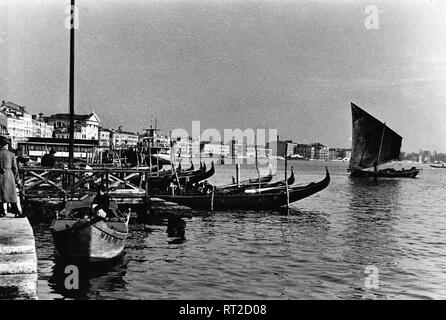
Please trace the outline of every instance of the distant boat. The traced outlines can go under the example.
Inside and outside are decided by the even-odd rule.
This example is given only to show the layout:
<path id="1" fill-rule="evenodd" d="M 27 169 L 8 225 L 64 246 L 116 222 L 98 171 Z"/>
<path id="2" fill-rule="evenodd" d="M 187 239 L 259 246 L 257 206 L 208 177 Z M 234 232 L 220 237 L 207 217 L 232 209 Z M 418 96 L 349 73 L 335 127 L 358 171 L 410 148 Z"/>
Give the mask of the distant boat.
<path id="1" fill-rule="evenodd" d="M 446 169 L 446 167 L 444 163 L 443 164 L 439 165 L 441 164 L 430 164 L 430 167 L 435 168 L 441 168 Z"/>
<path id="2" fill-rule="evenodd" d="M 55 247 L 56 256 L 61 259 L 68 261 L 85 261 L 90 263 L 103 262 L 119 257 L 123 252 L 128 232 L 129 212 L 125 215 L 119 212 L 116 203 L 110 203 L 110 209 L 115 213 L 116 217 L 105 220 L 99 220 L 94 217 L 89 217 L 90 204 L 92 199 L 87 198 L 87 200 L 79 201 L 68 201 L 65 208 L 61 213 L 62 215 L 54 220 L 50 229 L 53 235 Z"/>
<path id="3" fill-rule="evenodd" d="M 381 122 L 351 102 L 352 120 L 352 152 L 348 171 L 351 171 L 351 177 L 375 177 L 400 178 L 404 177 L 411 178 L 415 178 L 422 169 L 415 168 L 398 170 L 392 169 L 393 168 L 373 171 L 365 170 L 366 169 L 376 167 L 394 160 L 399 160 L 402 140 L 401 136 Z"/>

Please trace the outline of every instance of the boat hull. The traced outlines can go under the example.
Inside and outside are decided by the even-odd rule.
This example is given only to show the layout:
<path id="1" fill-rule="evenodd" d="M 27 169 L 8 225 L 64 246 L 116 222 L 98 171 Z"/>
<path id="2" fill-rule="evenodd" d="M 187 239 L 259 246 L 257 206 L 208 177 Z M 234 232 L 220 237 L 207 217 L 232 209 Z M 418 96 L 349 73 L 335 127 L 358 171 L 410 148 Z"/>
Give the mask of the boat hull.
<path id="1" fill-rule="evenodd" d="M 355 170 L 351 172 L 351 177 L 356 178 L 414 178 L 423 170 L 421 169 L 415 169 L 413 168 L 409 170 L 380 170 L 375 173 L 374 171 L 360 170 Z"/>
<path id="2" fill-rule="evenodd" d="M 432 165 L 431 163 L 430 167 L 435 168 L 437 168 L 446 169 L 446 166 L 442 165 Z"/>
<path id="3" fill-rule="evenodd" d="M 91 225 L 87 219 L 78 219 L 74 220 L 64 219 L 56 219 L 53 223 L 51 229 L 54 240 L 56 256 L 63 260 L 80 260 L 92 263 L 107 261 L 119 257 L 123 252 L 128 231 L 127 222 L 111 222 L 99 221 Z"/>

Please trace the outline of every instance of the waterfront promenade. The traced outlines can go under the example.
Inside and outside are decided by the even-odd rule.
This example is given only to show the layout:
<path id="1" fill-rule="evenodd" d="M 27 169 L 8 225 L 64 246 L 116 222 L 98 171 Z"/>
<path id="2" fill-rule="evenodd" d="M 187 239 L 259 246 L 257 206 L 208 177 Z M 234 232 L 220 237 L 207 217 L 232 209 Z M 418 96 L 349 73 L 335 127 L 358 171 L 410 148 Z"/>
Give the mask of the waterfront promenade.
<path id="1" fill-rule="evenodd" d="M 27 218 L 14 218 L 11 214 L 0 219 L 0 299 L 37 299 L 37 260 L 33 230 Z"/>

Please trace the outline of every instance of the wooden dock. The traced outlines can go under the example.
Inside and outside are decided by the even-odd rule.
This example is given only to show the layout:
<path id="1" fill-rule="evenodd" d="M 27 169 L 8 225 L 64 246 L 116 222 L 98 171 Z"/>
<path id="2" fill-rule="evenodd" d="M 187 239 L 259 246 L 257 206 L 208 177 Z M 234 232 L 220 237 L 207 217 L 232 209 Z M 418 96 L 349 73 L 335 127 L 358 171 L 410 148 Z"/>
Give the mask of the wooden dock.
<path id="1" fill-rule="evenodd" d="M 78 200 L 82 200 L 89 196 L 94 195 L 99 185 L 103 185 L 107 188 L 107 192 L 112 200 L 122 207 L 125 205 L 135 205 L 139 206 L 144 216 L 152 214 L 168 217 L 172 215 L 190 217 L 190 208 L 167 202 L 161 199 L 150 196 L 148 185 L 144 182 L 149 180 L 149 175 L 157 175 L 147 170 L 139 169 L 105 168 L 81 169 L 53 168 L 35 167 L 24 167 L 19 169 L 20 184 L 19 182 L 20 197 L 25 206 L 29 204 L 33 205 L 36 204 L 44 206 L 53 205 L 62 205 L 67 201 Z"/>
<path id="2" fill-rule="evenodd" d="M 95 193 L 99 185 L 105 186 L 110 197 L 118 203 L 143 204 L 148 195 L 148 188 L 142 188 L 144 181 L 147 181 L 150 172 L 146 170 L 111 168 L 79 169 L 52 168 L 36 167 L 24 167 L 19 169 L 20 184 L 19 182 L 20 195 L 23 202 L 40 202 L 57 204 L 62 203 L 68 200 L 81 200 Z"/>
<path id="3" fill-rule="evenodd" d="M 37 299 L 37 261 L 33 231 L 27 218 L 15 218 L 11 215 L 0 218 L 0 299 Z"/>

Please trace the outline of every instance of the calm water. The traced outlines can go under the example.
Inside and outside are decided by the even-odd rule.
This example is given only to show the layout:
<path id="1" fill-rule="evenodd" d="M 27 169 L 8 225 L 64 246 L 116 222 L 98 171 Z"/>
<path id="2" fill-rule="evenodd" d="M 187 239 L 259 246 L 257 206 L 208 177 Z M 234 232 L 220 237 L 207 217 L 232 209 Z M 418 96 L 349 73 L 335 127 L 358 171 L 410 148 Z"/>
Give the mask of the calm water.
<path id="1" fill-rule="evenodd" d="M 424 170 L 417 179 L 381 180 L 377 182 L 350 179 L 346 172 L 347 162 L 326 162 L 289 161 L 296 168 L 297 184 L 323 179 L 325 164 L 329 168 L 332 179 L 328 188 L 317 194 L 293 204 L 289 216 L 282 212 L 198 212 L 192 219 L 187 219 L 186 240 L 180 244 L 167 237 L 166 225 L 152 225 L 132 224 L 124 258 L 117 264 L 96 270 L 80 271 L 84 275 L 79 292 L 67 292 L 60 288 L 59 268 L 54 267 L 52 239 L 48 229 L 49 223 L 34 223 L 39 263 L 39 299 L 75 298 L 82 299 L 433 299 L 446 298 L 446 196 L 444 192 L 446 184 L 446 170 L 430 168 L 422 164 Z M 229 183 L 234 171 L 234 165 L 216 166 L 216 175 L 210 182 Z M 378 268 L 379 288 L 367 289 L 365 268 L 371 265 Z M 254 166 L 242 167 L 242 178 L 256 177 Z M 283 162 L 280 162 L 277 180 L 282 178 Z"/>

